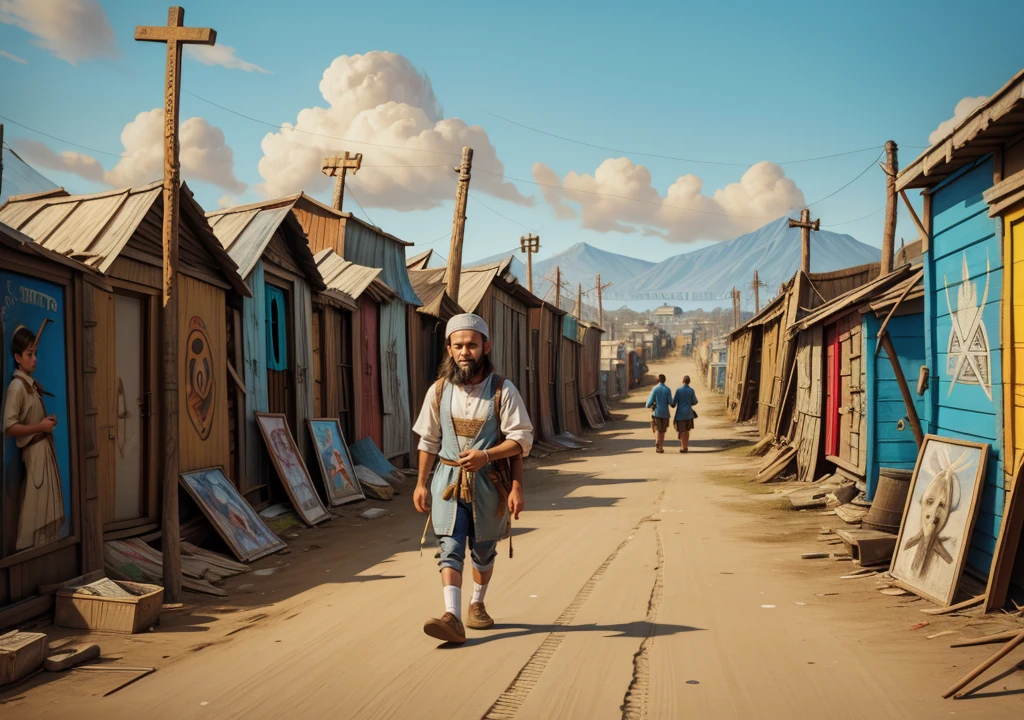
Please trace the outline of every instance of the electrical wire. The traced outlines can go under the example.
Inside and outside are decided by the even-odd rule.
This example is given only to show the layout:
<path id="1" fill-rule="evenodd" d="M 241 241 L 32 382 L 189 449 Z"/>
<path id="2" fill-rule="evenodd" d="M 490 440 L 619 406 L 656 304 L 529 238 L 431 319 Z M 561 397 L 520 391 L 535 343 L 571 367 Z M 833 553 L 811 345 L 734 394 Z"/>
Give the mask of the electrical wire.
<path id="1" fill-rule="evenodd" d="M 822 198 L 806 205 L 807 208 L 820 203 L 834 196 L 854 183 L 870 170 L 881 158 L 884 154 L 884 148 L 883 150 L 876 159 L 871 162 L 868 166 L 855 177 L 847 183 L 838 189 Z"/>
<path id="2" fill-rule="evenodd" d="M 92 152 L 121 158 L 132 157 L 132 156 L 107 151 L 94 148 L 67 140 L 44 132 L 28 126 L 0 114 L 0 119 L 32 132 L 68 145 L 81 148 Z"/>
<path id="3" fill-rule="evenodd" d="M 822 225 L 822 227 L 829 228 L 837 227 L 854 223 L 866 219 L 875 215 L 885 209 L 885 204 L 874 211 L 866 215 L 854 219 L 836 223 L 831 223 L 827 225 Z"/>
<path id="4" fill-rule="evenodd" d="M 378 227 L 372 220 L 362 205 L 358 200 L 350 185 L 346 187 L 347 193 L 353 200 L 362 212 L 365 217 L 370 224 L 375 227 Z"/>
<path id="5" fill-rule="evenodd" d="M 472 195 L 468 197 L 473 200 L 496 215 L 523 228 L 532 232 L 537 233 L 534 229 L 527 225 L 505 215 L 499 212 Z"/>

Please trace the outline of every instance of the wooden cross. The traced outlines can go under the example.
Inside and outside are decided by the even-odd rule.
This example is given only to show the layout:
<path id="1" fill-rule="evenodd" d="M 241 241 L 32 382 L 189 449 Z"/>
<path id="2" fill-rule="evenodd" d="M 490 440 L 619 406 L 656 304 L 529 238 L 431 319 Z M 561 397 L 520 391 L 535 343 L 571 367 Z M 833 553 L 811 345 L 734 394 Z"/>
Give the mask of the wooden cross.
<path id="1" fill-rule="evenodd" d="M 532 256 L 535 253 L 539 251 L 540 243 L 540 237 L 531 233 L 530 235 L 521 237 L 521 251 L 527 254 L 528 290 L 533 293 Z"/>
<path id="2" fill-rule="evenodd" d="M 809 208 L 801 211 L 801 217 L 799 221 L 788 219 L 788 227 L 792 228 L 797 227 L 802 228 L 801 265 L 801 270 L 806 274 L 810 272 L 810 234 L 811 230 L 820 231 L 820 219 L 816 219 L 812 222 L 810 218 Z"/>
<path id="3" fill-rule="evenodd" d="M 343 202 L 345 179 L 347 171 L 351 170 L 354 176 L 361 167 L 362 153 L 357 153 L 353 156 L 346 150 L 344 155 L 339 157 L 328 157 L 324 159 L 322 171 L 325 175 L 335 177 L 335 185 L 332 200 L 332 207 L 336 210 L 341 211 Z"/>
<path id="4" fill-rule="evenodd" d="M 178 257 L 179 201 L 180 196 L 179 131 L 179 103 L 183 44 L 215 44 L 217 32 L 208 28 L 185 28 L 183 7 L 171 6 L 168 12 L 167 26 L 137 26 L 135 36 L 137 41 L 166 43 L 165 103 L 164 112 L 164 164 L 162 241 L 163 245 L 163 306 L 161 332 L 161 345 L 164 398 L 162 411 L 163 463 L 163 495 L 162 512 L 164 601 L 177 603 L 182 587 L 178 506 L 178 341 L 177 294 L 175 287 Z"/>

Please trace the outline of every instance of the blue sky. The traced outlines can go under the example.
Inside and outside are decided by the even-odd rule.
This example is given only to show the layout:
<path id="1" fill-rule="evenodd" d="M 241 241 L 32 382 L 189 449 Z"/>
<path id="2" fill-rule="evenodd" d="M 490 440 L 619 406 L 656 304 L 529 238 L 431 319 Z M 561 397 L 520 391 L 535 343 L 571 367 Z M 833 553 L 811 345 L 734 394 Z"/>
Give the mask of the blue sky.
<path id="1" fill-rule="evenodd" d="M 464 258 L 474 259 L 515 247 L 528 228 L 542 235 L 542 258 L 582 241 L 612 251 L 658 260 L 767 223 L 798 187 L 806 203 L 829 195 L 872 165 L 886 139 L 899 142 L 901 164 L 909 164 L 962 98 L 990 95 L 1021 69 L 1021 53 L 992 27 L 1015 27 L 1024 22 L 1024 4 L 980 1 L 969 12 L 962 3 L 591 3 L 582 11 L 568 4 L 273 2 L 198 2 L 186 8 L 186 25 L 215 27 L 219 44 L 234 47 L 235 56 L 268 72 L 185 61 L 181 117 L 206 120 L 191 130 L 216 145 L 218 128 L 232 158 L 225 168 L 223 147 L 210 154 L 208 172 L 189 181 L 203 206 L 261 200 L 262 184 L 282 192 L 298 183 L 328 202 L 331 194 L 317 168 L 297 168 L 290 150 L 267 160 L 260 142 L 274 130 L 198 100 L 190 92 L 262 121 L 294 123 L 301 109 L 330 106 L 317 86 L 334 59 L 384 50 L 402 57 L 395 67 L 420 84 L 427 75 L 438 108 L 427 108 L 428 124 L 460 119 L 495 153 L 506 179 L 474 173 Z M 133 41 L 134 25 L 166 22 L 166 3 L 69 0 L 64 5 L 83 14 L 69 35 L 59 17 L 32 15 L 30 0 L 0 0 L 0 116 L 92 149 L 87 151 L 6 122 L 6 141 L 55 182 L 77 193 L 108 188 L 101 176 L 118 164 L 122 131 L 138 114 L 162 106 L 163 46 Z M 444 150 L 462 146 L 457 137 L 433 152 L 324 141 L 363 153 L 366 166 L 350 182 L 346 208 L 416 245 L 447 253 L 455 175 L 444 168 L 419 168 L 459 162 Z M 885 180 L 876 166 L 835 196 L 811 207 L 823 226 L 880 245 Z M 695 198 L 700 214 L 678 209 L 690 200 L 664 200 L 675 208 L 656 207 L 676 179 L 691 173 L 701 179 L 704 196 L 741 179 L 750 167 L 871 147 L 879 148 L 819 161 L 780 166 L 793 187 L 736 202 Z M 556 185 L 570 172 L 592 177 L 604 161 L 620 158 L 598 185 L 585 178 L 573 187 L 649 199 L 640 203 L 548 188 L 561 208 L 546 200 L 537 182 L 537 162 L 553 171 Z M 85 175 L 40 165 L 40 147 L 94 158 Z M 614 152 L 557 139 L 502 121 L 491 113 L 561 136 L 611 148 L 737 165 L 704 164 Z M 348 137 L 391 142 L 363 127 L 327 124 Z M 916 234 L 903 212 L 897 234 L 910 241 Z M 429 173 L 429 183 L 402 180 L 408 172 Z M 112 31 L 113 43 L 102 43 L 104 21 Z M 384 115 L 371 112 L 361 118 L 371 125 Z M 351 96 L 343 95 L 336 109 L 342 115 Z M 266 160 L 271 178 L 260 174 L 260 160 Z M 126 169 L 107 178 L 133 177 Z"/>

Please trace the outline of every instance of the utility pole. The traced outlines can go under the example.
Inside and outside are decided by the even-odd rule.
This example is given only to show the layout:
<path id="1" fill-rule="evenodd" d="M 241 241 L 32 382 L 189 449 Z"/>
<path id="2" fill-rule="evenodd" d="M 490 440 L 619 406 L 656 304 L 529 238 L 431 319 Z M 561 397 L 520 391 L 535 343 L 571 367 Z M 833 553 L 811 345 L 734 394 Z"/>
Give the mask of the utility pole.
<path id="1" fill-rule="evenodd" d="M 893 265 L 894 243 L 897 220 L 897 202 L 896 179 L 898 169 L 897 146 L 894 141 L 888 141 L 885 146 L 886 158 L 886 163 L 882 168 L 886 175 L 886 198 L 885 221 L 883 227 L 883 234 L 879 277 L 891 273 Z"/>
<path id="2" fill-rule="evenodd" d="M 752 286 L 755 302 L 755 316 L 759 311 L 759 289 L 762 287 L 768 287 L 768 283 L 764 283 L 759 280 L 758 270 L 753 270 L 753 279 Z"/>
<path id="3" fill-rule="evenodd" d="M 178 264 L 180 177 L 179 150 L 179 105 L 183 44 L 215 45 L 217 32 L 208 28 L 184 28 L 184 9 L 173 5 L 168 11 L 167 26 L 136 26 L 135 41 L 166 43 L 166 62 L 164 120 L 164 164 L 162 237 L 163 251 L 163 278 L 162 341 L 164 403 L 162 432 L 164 457 L 162 507 L 162 546 L 164 602 L 179 602 L 182 587 L 178 506 L 178 352 L 178 309 L 176 279 Z"/>
<path id="4" fill-rule="evenodd" d="M 459 173 L 459 178 L 454 212 L 448 265 L 446 273 L 446 286 L 449 297 L 458 302 L 462 262 L 462 253 L 466 219 L 466 209 L 471 173 L 473 150 L 469 147 L 463 147 L 461 167 L 453 170 Z"/>
<path id="5" fill-rule="evenodd" d="M 576 302 L 576 306 L 574 314 L 577 320 L 582 320 L 582 287 L 581 283 L 578 283 L 578 286 Z"/>
<path id="6" fill-rule="evenodd" d="M 357 153 L 353 156 L 346 150 L 343 156 L 325 157 L 323 162 L 322 171 L 324 175 L 335 177 L 335 183 L 332 198 L 332 207 L 338 211 L 342 211 L 346 173 L 350 170 L 354 176 L 361 167 L 362 153 Z"/>
<path id="7" fill-rule="evenodd" d="M 599 320 L 598 326 L 602 328 L 604 327 L 603 318 L 603 291 L 612 285 L 614 283 L 610 282 L 602 286 L 599 272 L 596 276 L 596 284 Z"/>
<path id="8" fill-rule="evenodd" d="M 2 149 L 4 137 L 4 125 L 0 122 L 0 195 L 2 195 L 2 190 L 3 186 L 2 182 L 3 176 L 3 160 Z"/>
<path id="9" fill-rule="evenodd" d="M 788 219 L 788 226 L 791 228 L 798 227 L 802 229 L 801 257 L 801 271 L 806 274 L 810 273 L 810 234 L 811 230 L 820 231 L 820 218 L 810 222 L 810 213 L 808 208 L 801 211 L 801 217 L 799 221 Z"/>
<path id="10" fill-rule="evenodd" d="M 540 243 L 540 237 L 531 233 L 530 235 L 521 237 L 521 251 L 527 254 L 528 290 L 533 293 L 532 256 L 535 253 L 539 251 Z"/>
<path id="11" fill-rule="evenodd" d="M 556 266 L 555 294 L 555 301 L 554 306 L 560 310 L 561 282 L 561 277 L 560 266 Z"/>
<path id="12" fill-rule="evenodd" d="M 732 292 L 733 310 L 733 329 L 738 328 L 740 324 L 740 291 L 733 286 Z"/>

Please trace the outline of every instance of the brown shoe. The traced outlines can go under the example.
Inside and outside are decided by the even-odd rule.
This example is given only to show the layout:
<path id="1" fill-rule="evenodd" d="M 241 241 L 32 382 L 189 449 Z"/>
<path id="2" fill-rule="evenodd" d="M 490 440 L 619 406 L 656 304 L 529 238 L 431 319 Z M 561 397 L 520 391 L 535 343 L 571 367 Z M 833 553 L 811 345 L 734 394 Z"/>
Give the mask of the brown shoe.
<path id="1" fill-rule="evenodd" d="M 447 612 L 439 619 L 430 619 L 425 623 L 423 628 L 425 633 L 429 636 L 442 641 L 457 644 L 462 644 L 466 641 L 465 632 L 462 622 L 451 613 Z"/>
<path id="2" fill-rule="evenodd" d="M 493 627 L 494 621 L 487 612 L 482 602 L 477 602 L 470 605 L 468 616 L 465 625 L 470 628 L 481 630 Z"/>

